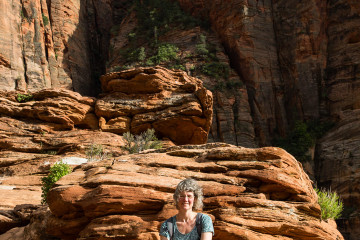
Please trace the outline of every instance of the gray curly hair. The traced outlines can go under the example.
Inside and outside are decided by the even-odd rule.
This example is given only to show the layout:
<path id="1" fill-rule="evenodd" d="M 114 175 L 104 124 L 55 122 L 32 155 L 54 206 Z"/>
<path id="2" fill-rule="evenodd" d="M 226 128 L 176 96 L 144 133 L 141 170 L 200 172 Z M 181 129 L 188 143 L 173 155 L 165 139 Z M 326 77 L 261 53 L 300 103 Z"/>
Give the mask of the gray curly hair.
<path id="1" fill-rule="evenodd" d="M 197 181 L 191 178 L 186 178 L 188 179 L 183 180 L 178 184 L 174 194 L 173 197 L 175 202 L 176 208 L 178 208 L 178 204 L 179 198 L 181 193 L 185 191 L 192 192 L 194 193 L 194 197 L 195 197 L 194 201 L 193 208 L 197 210 L 201 210 L 203 206 L 203 201 L 202 203 L 203 198 L 203 194 L 202 189 L 198 184 Z"/>

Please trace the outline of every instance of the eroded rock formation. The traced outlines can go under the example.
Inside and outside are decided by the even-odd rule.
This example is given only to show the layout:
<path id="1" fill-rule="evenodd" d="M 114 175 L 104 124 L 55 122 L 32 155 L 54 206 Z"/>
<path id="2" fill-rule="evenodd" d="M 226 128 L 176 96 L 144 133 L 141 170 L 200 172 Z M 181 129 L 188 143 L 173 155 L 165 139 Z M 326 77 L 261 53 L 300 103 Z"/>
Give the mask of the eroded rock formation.
<path id="1" fill-rule="evenodd" d="M 75 168 L 73 173 L 62 178 L 49 193 L 48 200 L 51 213 L 44 211 L 28 225 L 17 230 L 17 239 L 21 239 L 25 236 L 38 240 L 43 233 L 65 239 L 111 239 L 115 237 L 129 239 L 159 239 L 158 230 L 160 223 L 177 212 L 172 199 L 173 191 L 180 180 L 189 177 L 197 179 L 204 189 L 204 211 L 213 218 L 215 229 L 214 239 L 273 239 L 344 239 L 332 224 L 320 220 L 320 209 L 311 182 L 299 163 L 290 155 L 281 149 L 275 148 L 248 149 L 225 144 L 208 144 L 206 145 L 191 145 L 184 147 L 173 147 L 148 153 L 133 155 L 125 155 L 112 160 L 91 163 Z M 11 230 L 0 237 L 6 236 L 13 240 L 15 232 Z M 38 221 L 46 223 L 39 226 Z"/>
<path id="2" fill-rule="evenodd" d="M 171 28 L 167 34 L 158 38 L 163 41 L 179 45 L 181 57 L 186 58 L 187 54 L 194 56 L 200 35 L 206 36 L 207 43 L 216 47 L 219 62 L 229 67 L 229 78 L 225 80 L 203 75 L 203 82 L 213 90 L 214 102 L 214 116 L 210 132 L 210 141 L 222 141 L 242 146 L 252 147 L 270 145 L 274 136 L 288 134 L 295 121 L 317 119 L 334 121 L 340 129 L 334 129 L 318 143 L 315 156 L 316 165 L 322 169 L 316 169 L 318 182 L 340 192 L 345 185 L 358 186 L 359 177 L 350 171 L 346 161 L 358 166 L 359 149 L 352 146 L 360 143 L 352 134 L 338 134 L 348 122 L 352 122 L 352 129 L 357 130 L 359 123 L 357 111 L 359 107 L 359 50 L 360 38 L 358 27 L 360 8 L 358 1 L 341 0 L 337 1 L 310 0 L 306 1 L 246 1 L 234 0 L 230 1 L 178 0 L 184 10 L 209 22 L 211 26 L 211 32 L 198 27 L 187 29 Z M 131 12 L 131 1 L 122 0 L 118 1 L 104 0 L 95 1 L 85 0 L 50 1 L 40 0 L 3 0 L 0 11 L 0 90 L 27 90 L 36 91 L 51 87 L 63 87 L 87 95 L 94 96 L 100 92 L 99 76 L 109 71 L 106 65 L 119 64 L 124 63 L 124 57 L 119 52 L 130 42 L 129 37 L 137 26 L 136 12 Z M 129 119 L 121 117 L 117 119 L 101 121 L 103 129 L 111 130 L 126 127 Z M 342 195 L 353 216 L 359 216 L 359 209 L 352 210 L 352 199 L 357 199 L 356 190 Z M 66 123 L 63 127 L 70 128 L 78 123 L 79 114 L 71 120 L 58 116 L 52 127 Z M 188 64 L 184 67 L 187 71 L 204 63 L 195 57 L 187 57 Z M 337 148 L 349 152 L 342 161 Z M 338 169 L 340 173 L 330 172 L 326 162 Z M 122 27 L 116 33 L 117 23 Z M 94 122 L 91 116 L 86 122 Z M 348 225 L 347 229 L 356 229 Z M 23 112 L 17 115 L 28 115 Z"/>
<path id="3" fill-rule="evenodd" d="M 139 134 L 147 129 L 152 128 L 156 131 L 159 136 L 168 138 L 177 144 L 197 144 L 206 143 L 212 119 L 212 93 L 203 87 L 201 81 L 193 77 L 189 76 L 184 71 L 172 71 L 159 67 L 154 68 L 141 68 L 115 73 L 110 73 L 101 77 L 102 86 L 106 96 L 97 100 L 95 107 L 96 115 L 100 117 L 100 128 L 105 131 L 120 133 L 131 131 L 134 134 Z"/>

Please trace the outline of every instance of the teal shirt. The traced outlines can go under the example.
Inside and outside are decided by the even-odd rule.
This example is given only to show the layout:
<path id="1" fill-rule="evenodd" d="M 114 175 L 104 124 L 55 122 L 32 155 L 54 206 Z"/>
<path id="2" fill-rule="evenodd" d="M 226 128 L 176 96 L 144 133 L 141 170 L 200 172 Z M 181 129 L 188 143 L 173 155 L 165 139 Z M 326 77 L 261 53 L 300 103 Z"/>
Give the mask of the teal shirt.
<path id="1" fill-rule="evenodd" d="M 198 235 L 196 224 L 190 233 L 184 234 L 180 233 L 177 227 L 176 220 L 176 216 L 173 216 L 165 221 L 161 226 L 160 231 L 160 235 L 163 236 L 168 237 L 166 238 L 170 239 L 170 235 L 168 230 L 167 223 L 168 221 L 172 221 L 173 218 L 175 218 L 174 225 L 174 231 L 172 240 L 200 240 L 201 236 Z M 212 232 L 214 235 L 214 231 L 213 224 L 211 219 L 208 215 L 204 214 L 203 214 L 201 219 L 202 231 L 203 232 Z"/>

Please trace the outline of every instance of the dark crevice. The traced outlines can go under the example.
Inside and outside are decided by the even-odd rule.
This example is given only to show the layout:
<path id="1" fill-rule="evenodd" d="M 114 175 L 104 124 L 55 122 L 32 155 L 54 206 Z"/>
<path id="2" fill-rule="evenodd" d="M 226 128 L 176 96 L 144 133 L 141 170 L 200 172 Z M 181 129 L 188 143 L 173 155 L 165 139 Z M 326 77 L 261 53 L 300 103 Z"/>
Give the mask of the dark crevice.
<path id="1" fill-rule="evenodd" d="M 23 33 L 21 33 L 22 47 L 22 57 L 24 69 L 24 78 L 27 86 L 29 79 L 28 81 L 27 72 L 27 67 L 25 54 L 24 50 L 25 48 L 24 41 L 24 37 Z M 23 6 L 23 0 L 20 1 L 21 5 L 22 13 L 25 15 L 26 12 Z M 22 27 L 22 21 L 21 23 L 21 29 Z M 28 16 L 23 16 L 26 17 Z"/>

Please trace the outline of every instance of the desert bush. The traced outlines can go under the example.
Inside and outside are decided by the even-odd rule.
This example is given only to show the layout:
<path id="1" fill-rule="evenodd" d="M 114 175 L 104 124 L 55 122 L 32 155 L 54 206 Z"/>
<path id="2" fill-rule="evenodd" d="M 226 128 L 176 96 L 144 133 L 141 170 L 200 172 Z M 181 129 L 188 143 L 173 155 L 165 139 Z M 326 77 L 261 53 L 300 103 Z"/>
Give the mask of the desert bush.
<path id="1" fill-rule="evenodd" d="M 196 50 L 197 54 L 204 56 L 207 56 L 209 54 L 209 50 L 207 49 L 206 36 L 202 34 L 199 37 L 199 42 L 196 46 Z"/>
<path id="2" fill-rule="evenodd" d="M 155 135 L 155 130 L 153 129 L 148 129 L 148 130 L 144 132 L 139 135 L 134 135 L 129 132 L 123 134 L 123 137 L 126 142 L 125 146 L 122 148 L 130 153 L 138 153 L 144 150 L 149 149 L 158 149 L 162 147 L 162 145 Z"/>
<path id="3" fill-rule="evenodd" d="M 332 192 L 328 190 L 321 189 L 315 189 L 316 192 L 318 196 L 318 202 L 321 208 L 321 217 L 323 220 L 332 219 L 336 220 L 336 219 L 340 217 L 343 210 L 343 204 L 336 192 Z"/>
<path id="4" fill-rule="evenodd" d="M 304 122 L 298 121 L 295 123 L 293 128 L 285 138 L 278 137 L 274 139 L 274 145 L 280 147 L 284 149 L 294 156 L 298 161 L 305 162 L 311 160 L 311 158 L 308 152 L 311 147 L 315 145 L 317 139 L 321 138 L 334 124 L 330 122 L 321 122 L 314 120 L 315 121 Z"/>
<path id="5" fill-rule="evenodd" d="M 146 63 L 147 65 L 151 65 L 164 63 L 168 63 L 172 61 L 174 61 L 178 59 L 178 57 L 177 55 L 179 50 L 175 45 L 171 44 L 160 44 L 157 49 L 156 54 L 149 58 Z"/>
<path id="6" fill-rule="evenodd" d="M 19 103 L 22 103 L 27 102 L 33 100 L 33 95 L 29 94 L 24 94 L 18 93 L 16 99 Z"/>
<path id="7" fill-rule="evenodd" d="M 42 15 L 44 26 L 47 26 L 49 24 L 49 20 L 48 17 L 43 14 Z"/>
<path id="8" fill-rule="evenodd" d="M 224 78 L 224 79 L 228 79 L 229 75 L 229 67 L 227 64 L 218 62 L 209 62 L 211 63 L 206 63 L 202 65 L 201 70 L 202 73 L 209 76 L 214 77 L 217 79 Z"/>
<path id="9" fill-rule="evenodd" d="M 47 203 L 46 202 L 47 195 L 51 188 L 54 184 L 56 182 L 62 177 L 70 173 L 71 171 L 71 169 L 69 165 L 65 163 L 61 162 L 56 162 L 50 169 L 50 171 L 47 177 L 45 177 L 41 178 L 42 185 L 43 185 L 41 189 L 42 189 L 42 196 L 41 194 L 42 199 L 41 203 L 43 204 Z"/>
<path id="10" fill-rule="evenodd" d="M 137 0 L 135 3 L 135 9 L 137 18 L 139 22 L 139 27 L 138 31 L 147 36 L 147 37 L 154 38 L 156 42 L 158 37 L 165 33 L 169 30 L 174 26 L 182 28 L 192 28 L 196 26 L 202 25 L 206 26 L 209 24 L 195 18 L 182 10 L 178 2 L 169 0 Z"/>
<path id="11" fill-rule="evenodd" d="M 89 148 L 85 151 L 85 153 L 89 161 L 100 161 L 109 157 L 108 153 L 105 150 L 101 144 L 91 144 Z"/>

